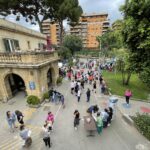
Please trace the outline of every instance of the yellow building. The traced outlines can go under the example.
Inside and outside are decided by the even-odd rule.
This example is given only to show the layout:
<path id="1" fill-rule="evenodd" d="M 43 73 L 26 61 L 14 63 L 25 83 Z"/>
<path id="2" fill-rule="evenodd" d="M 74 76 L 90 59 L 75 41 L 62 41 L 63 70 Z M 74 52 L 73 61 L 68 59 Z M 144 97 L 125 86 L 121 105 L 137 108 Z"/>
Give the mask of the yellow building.
<path id="1" fill-rule="evenodd" d="M 74 27 L 70 27 L 70 33 L 73 34 L 74 34 L 81 37 L 83 41 L 83 45 L 85 48 L 92 49 L 97 49 L 99 45 L 99 44 L 96 39 L 97 36 L 100 36 L 106 32 L 107 32 L 107 31 L 109 27 L 108 14 L 94 14 L 86 15 L 88 14 L 83 14 L 80 18 L 79 24 L 78 25 Z"/>
<path id="2" fill-rule="evenodd" d="M 0 20 L 0 82 L 1 80 L 0 89 L 0 100 L 7 100 L 11 98 L 19 91 L 25 91 L 29 95 L 35 95 L 41 98 L 44 92 L 48 90 L 50 86 L 55 84 L 58 76 L 58 56 L 56 52 L 52 51 L 48 51 L 44 48 L 46 48 L 46 36 L 40 33 L 26 28 L 11 22 L 1 19 Z"/>
<path id="3" fill-rule="evenodd" d="M 49 20 L 45 20 L 42 24 L 42 30 L 43 34 L 45 34 L 50 37 L 51 43 L 51 44 L 58 45 L 60 44 L 60 27 L 58 23 L 54 23 L 52 24 Z"/>

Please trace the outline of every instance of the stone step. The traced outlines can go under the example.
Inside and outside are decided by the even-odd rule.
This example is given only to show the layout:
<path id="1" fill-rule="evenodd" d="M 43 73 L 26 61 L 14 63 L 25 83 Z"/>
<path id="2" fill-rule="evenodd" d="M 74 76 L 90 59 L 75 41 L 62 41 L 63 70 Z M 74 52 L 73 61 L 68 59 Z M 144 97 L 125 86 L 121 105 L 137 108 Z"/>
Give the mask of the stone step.
<path id="1" fill-rule="evenodd" d="M 19 150 L 23 149 L 21 148 L 24 142 L 20 137 L 19 134 L 19 132 L 18 132 L 15 134 L 12 133 L 12 134 L 13 135 L 9 134 L 6 133 L 2 135 L 6 135 L 2 138 L 4 139 L 0 141 L 0 150 Z M 33 141 L 32 145 L 30 149 L 39 149 L 41 146 L 43 142 L 42 139 L 42 137 L 40 137 L 41 131 L 41 127 L 37 126 L 26 125 L 28 126 L 26 127 L 32 131 L 32 132 L 31 136 Z"/>

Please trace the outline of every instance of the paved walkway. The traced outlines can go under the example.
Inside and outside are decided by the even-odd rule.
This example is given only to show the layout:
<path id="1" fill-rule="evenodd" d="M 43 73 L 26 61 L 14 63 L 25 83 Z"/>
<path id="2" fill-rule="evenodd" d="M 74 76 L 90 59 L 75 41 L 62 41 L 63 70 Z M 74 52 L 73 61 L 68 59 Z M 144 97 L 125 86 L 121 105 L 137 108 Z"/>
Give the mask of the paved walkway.
<path id="1" fill-rule="evenodd" d="M 70 84 L 66 79 L 62 85 L 56 89 L 65 95 L 65 99 L 66 107 L 67 108 L 63 109 L 60 104 L 56 105 L 52 103 L 47 103 L 43 104 L 40 108 L 36 109 L 28 108 L 26 105 L 25 98 L 22 98 L 21 92 L 16 98 L 12 100 L 12 103 L 8 104 L 0 104 L 1 123 L 0 126 L 0 150 L 21 150 L 22 141 L 19 136 L 18 128 L 13 134 L 9 132 L 7 123 L 5 117 L 5 113 L 8 109 L 13 111 L 17 109 L 22 110 L 24 113 L 26 122 L 26 126 L 31 129 L 32 133 L 33 143 L 30 149 L 33 150 L 37 149 L 38 150 L 46 150 L 42 140 L 41 134 L 41 128 L 45 120 L 48 110 L 52 111 L 55 115 L 54 131 L 51 135 L 52 142 L 53 144 L 52 149 L 55 150 L 93 150 L 91 149 L 97 150 L 101 149 L 102 150 L 112 150 L 110 149 L 119 150 L 150 150 L 150 144 L 135 128 L 128 125 L 122 118 L 120 111 L 116 111 L 116 117 L 113 121 L 111 125 L 108 129 L 104 129 L 102 135 L 97 134 L 93 137 L 87 137 L 87 133 L 84 128 L 84 125 L 82 119 L 78 131 L 75 131 L 73 127 L 73 113 L 75 109 L 78 109 L 82 117 L 86 115 L 86 111 L 89 106 L 93 104 L 98 104 L 102 109 L 106 107 L 109 97 L 102 95 L 98 93 L 92 93 L 91 100 L 88 104 L 86 101 L 85 93 L 88 86 L 90 85 L 86 85 L 85 91 L 82 91 L 81 102 L 78 103 L 76 96 L 70 94 Z M 120 108 L 123 102 L 119 98 L 118 108 Z"/>

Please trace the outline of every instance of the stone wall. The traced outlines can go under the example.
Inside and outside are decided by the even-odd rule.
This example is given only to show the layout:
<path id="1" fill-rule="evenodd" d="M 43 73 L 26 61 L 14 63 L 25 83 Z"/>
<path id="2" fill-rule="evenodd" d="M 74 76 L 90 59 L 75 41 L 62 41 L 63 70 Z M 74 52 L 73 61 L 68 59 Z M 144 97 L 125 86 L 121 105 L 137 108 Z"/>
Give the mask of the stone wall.
<path id="1" fill-rule="evenodd" d="M 44 92 L 48 91 L 47 77 L 47 73 L 50 68 L 52 71 L 52 78 L 53 86 L 54 84 L 55 86 L 58 75 L 59 74 L 57 60 L 56 62 L 52 62 L 46 65 L 41 67 L 42 68 L 36 68 L 32 69 L 28 68 L 0 68 L 0 82 L 1 80 L 0 89 L 0 100 L 9 99 L 13 96 L 12 95 L 9 83 L 7 77 L 10 74 L 15 74 L 21 77 L 23 80 L 25 84 L 27 95 L 35 95 L 41 98 Z M 35 84 L 35 90 L 31 90 L 29 84 L 29 82 L 34 82 Z"/>

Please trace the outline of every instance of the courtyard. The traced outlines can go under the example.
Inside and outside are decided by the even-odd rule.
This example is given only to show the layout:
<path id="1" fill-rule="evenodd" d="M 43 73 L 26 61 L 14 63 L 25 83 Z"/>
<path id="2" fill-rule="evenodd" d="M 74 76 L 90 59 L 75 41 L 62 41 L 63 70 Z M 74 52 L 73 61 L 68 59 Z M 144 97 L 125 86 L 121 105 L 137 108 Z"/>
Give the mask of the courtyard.
<path id="1" fill-rule="evenodd" d="M 32 132 L 31 136 L 33 140 L 32 146 L 29 148 L 32 150 L 47 150 L 43 142 L 41 135 L 41 129 L 45 121 L 48 111 L 51 111 L 55 116 L 54 129 L 51 135 L 52 146 L 51 149 L 56 150 L 93 150 L 91 149 L 97 150 L 101 149 L 102 150 L 108 150 L 112 149 L 119 150 L 149 150 L 150 142 L 143 137 L 135 128 L 135 127 L 130 125 L 126 123 L 122 117 L 122 113 L 119 108 L 123 102 L 120 98 L 119 100 L 115 118 L 112 122 L 111 126 L 104 129 L 101 135 L 95 134 L 95 136 L 89 137 L 86 135 L 88 134 L 84 128 L 83 116 L 86 116 L 86 111 L 88 107 L 94 104 L 98 104 L 102 110 L 103 108 L 107 107 L 108 99 L 110 97 L 100 94 L 97 88 L 97 93 L 92 93 L 90 102 L 88 104 L 86 101 L 86 96 L 85 92 L 88 87 L 91 88 L 88 83 L 82 93 L 81 100 L 78 104 L 77 99 L 78 98 L 70 93 L 70 81 L 64 78 L 62 86 L 56 87 L 56 90 L 64 94 L 65 98 L 65 104 L 66 106 L 63 110 L 61 104 L 56 105 L 56 104 L 48 102 L 49 103 L 42 103 L 41 107 L 37 109 L 35 108 L 29 108 L 26 104 L 26 99 L 22 93 L 18 93 L 18 95 L 12 99 L 7 103 L 2 103 L 0 106 L 1 117 L 0 132 L 0 150 L 21 150 L 23 142 L 19 135 L 18 128 L 14 133 L 10 133 L 7 123 L 6 118 L 6 111 L 9 110 L 14 111 L 18 109 L 22 111 L 25 117 L 24 118 L 26 127 L 30 129 Z M 74 118 L 73 113 L 75 109 L 78 109 L 81 115 L 80 125 L 77 131 L 73 128 L 73 120 Z"/>

